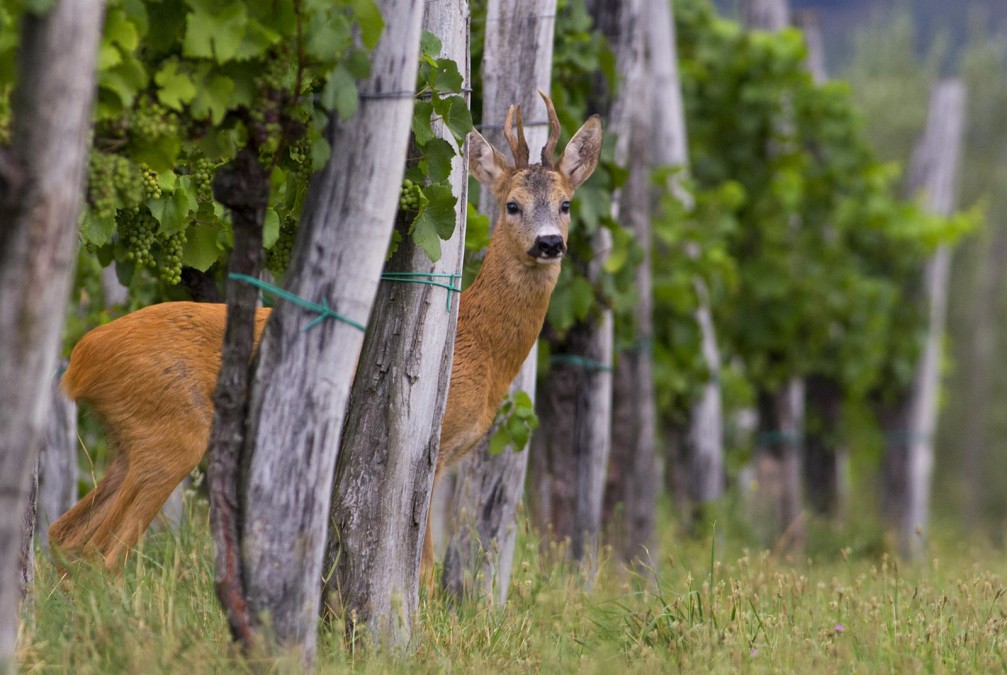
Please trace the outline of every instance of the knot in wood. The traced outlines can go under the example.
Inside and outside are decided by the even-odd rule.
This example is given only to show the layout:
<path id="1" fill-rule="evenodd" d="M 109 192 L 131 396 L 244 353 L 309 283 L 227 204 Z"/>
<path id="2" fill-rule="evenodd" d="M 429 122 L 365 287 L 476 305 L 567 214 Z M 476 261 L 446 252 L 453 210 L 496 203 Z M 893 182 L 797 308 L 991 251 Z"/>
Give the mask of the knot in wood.
<path id="1" fill-rule="evenodd" d="M 264 171 L 256 156 L 246 147 L 240 151 L 233 162 L 218 169 L 213 181 L 213 191 L 215 199 L 232 210 L 255 211 L 267 207 L 269 195 L 269 185 Z"/>

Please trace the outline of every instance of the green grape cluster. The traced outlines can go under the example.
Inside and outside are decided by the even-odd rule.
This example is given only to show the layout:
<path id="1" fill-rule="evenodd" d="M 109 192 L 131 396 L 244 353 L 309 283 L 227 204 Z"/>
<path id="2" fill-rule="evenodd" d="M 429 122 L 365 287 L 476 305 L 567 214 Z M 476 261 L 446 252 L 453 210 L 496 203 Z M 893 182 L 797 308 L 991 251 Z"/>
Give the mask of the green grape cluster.
<path id="1" fill-rule="evenodd" d="M 113 217 L 118 209 L 138 207 L 146 198 L 145 180 L 139 168 L 127 158 L 119 155 L 102 153 L 96 151 L 91 154 L 88 171 L 88 183 L 87 198 L 93 214 L 98 220 L 106 220 Z"/>
<path id="2" fill-rule="evenodd" d="M 422 191 L 421 187 L 409 179 L 405 179 L 401 188 L 400 195 L 399 210 L 405 212 L 415 212 L 419 210 Z"/>
<path id="3" fill-rule="evenodd" d="M 297 223 L 291 216 L 284 219 L 280 229 L 279 236 L 272 248 L 267 252 L 265 266 L 275 277 L 279 278 L 283 276 L 289 263 L 296 233 Z"/>
<path id="4" fill-rule="evenodd" d="M 307 173 L 310 173 L 311 161 L 311 145 L 306 133 L 294 143 L 289 146 L 289 155 L 292 161 Z"/>
<path id="5" fill-rule="evenodd" d="M 88 169 L 87 200 L 93 215 L 99 220 L 106 220 L 116 215 L 116 209 L 118 205 L 118 198 L 114 183 L 114 177 L 116 173 L 116 156 L 98 152 L 92 152 L 90 158 Z"/>
<path id="6" fill-rule="evenodd" d="M 155 233 L 159 223 L 148 210 L 144 209 L 121 209 L 116 212 L 116 220 L 120 241 L 127 247 L 126 259 L 133 261 L 139 266 L 154 267 L 155 261 L 151 251 L 156 239 Z"/>
<path id="7" fill-rule="evenodd" d="M 145 200 L 146 192 L 143 175 L 139 167 L 128 158 L 118 155 L 112 155 L 115 159 L 114 166 L 114 183 L 121 205 L 128 208 L 138 207 Z"/>
<path id="8" fill-rule="evenodd" d="M 187 241 L 187 237 L 184 231 L 173 234 L 162 242 L 162 253 L 159 268 L 159 275 L 161 280 L 171 285 L 177 285 L 181 280 L 182 259 L 183 247 Z"/>
<path id="9" fill-rule="evenodd" d="M 158 183 L 158 178 L 157 173 L 152 170 L 145 164 L 141 164 L 139 167 L 145 193 L 146 199 L 157 199 L 161 197 L 162 193 L 161 189 Z"/>
<path id="10" fill-rule="evenodd" d="M 144 141 L 148 141 L 178 134 L 178 119 L 176 114 L 162 105 L 144 97 L 139 100 L 137 104 L 128 114 L 128 122 L 130 134 Z"/>
<path id="11" fill-rule="evenodd" d="M 191 164 L 190 171 L 197 194 L 198 199 L 205 201 L 213 201 L 212 182 L 215 170 L 215 166 L 213 162 L 204 158 L 200 158 Z"/>

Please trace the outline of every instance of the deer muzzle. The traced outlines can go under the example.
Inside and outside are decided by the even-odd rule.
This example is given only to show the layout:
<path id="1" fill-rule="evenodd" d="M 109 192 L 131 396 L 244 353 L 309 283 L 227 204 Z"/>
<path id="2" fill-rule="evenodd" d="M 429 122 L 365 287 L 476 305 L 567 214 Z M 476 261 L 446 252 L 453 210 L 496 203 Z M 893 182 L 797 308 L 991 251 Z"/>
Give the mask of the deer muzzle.
<path id="1" fill-rule="evenodd" d="M 566 249 L 565 243 L 561 235 L 544 235 L 536 238 L 534 243 L 528 251 L 528 255 L 544 262 L 551 261 L 558 261 L 562 259 Z"/>

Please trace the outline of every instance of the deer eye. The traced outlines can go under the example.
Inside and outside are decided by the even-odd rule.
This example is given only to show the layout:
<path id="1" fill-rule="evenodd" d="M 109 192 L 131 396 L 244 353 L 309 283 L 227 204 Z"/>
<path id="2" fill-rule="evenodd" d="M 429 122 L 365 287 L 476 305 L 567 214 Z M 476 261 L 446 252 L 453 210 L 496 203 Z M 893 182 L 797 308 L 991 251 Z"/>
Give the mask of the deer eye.
<path id="1" fill-rule="evenodd" d="M 570 208 L 571 206 L 570 201 L 563 201 L 560 206 L 560 212 L 564 214 L 570 213 Z"/>
<path id="2" fill-rule="evenodd" d="M 513 202 L 508 202 L 506 205 L 506 209 L 507 213 L 511 215 L 515 215 L 520 212 L 520 208 L 517 203 Z"/>

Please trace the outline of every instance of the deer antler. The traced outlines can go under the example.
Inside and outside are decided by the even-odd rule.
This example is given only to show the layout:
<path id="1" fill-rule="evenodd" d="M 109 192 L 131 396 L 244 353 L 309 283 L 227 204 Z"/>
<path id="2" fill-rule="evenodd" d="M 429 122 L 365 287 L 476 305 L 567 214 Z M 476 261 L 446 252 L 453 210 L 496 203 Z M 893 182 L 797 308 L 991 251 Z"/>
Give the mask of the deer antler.
<path id="1" fill-rule="evenodd" d="M 538 92 L 544 101 L 548 114 L 550 129 L 549 137 L 541 153 L 541 162 L 543 167 L 548 168 L 554 168 L 555 151 L 559 140 L 560 132 L 560 126 L 553 103 L 546 93 L 539 89 Z"/>
<path id="2" fill-rule="evenodd" d="M 517 128 L 517 135 L 514 134 L 512 124 L 515 114 L 515 106 L 511 105 L 506 116 L 504 128 L 504 134 L 510 146 L 515 162 L 515 168 L 523 168 L 528 166 L 529 156 L 529 151 L 524 133 L 522 116 L 520 106 L 516 108 Z"/>

